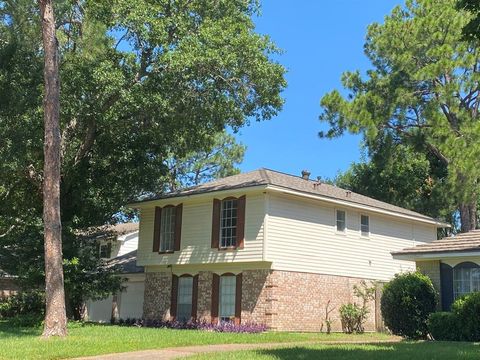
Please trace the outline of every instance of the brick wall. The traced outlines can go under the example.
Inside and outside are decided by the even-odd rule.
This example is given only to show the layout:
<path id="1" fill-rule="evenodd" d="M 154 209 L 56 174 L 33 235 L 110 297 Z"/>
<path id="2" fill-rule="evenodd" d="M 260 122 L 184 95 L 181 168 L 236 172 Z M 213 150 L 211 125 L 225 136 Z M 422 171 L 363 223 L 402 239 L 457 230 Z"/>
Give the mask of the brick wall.
<path id="1" fill-rule="evenodd" d="M 308 273 L 262 270 L 247 270 L 243 273 L 242 286 L 242 323 L 252 322 L 265 324 L 273 330 L 284 331 L 320 331 L 325 320 L 326 305 L 330 301 L 329 309 L 334 309 L 330 314 L 330 318 L 333 322 L 332 331 L 341 331 L 341 325 L 339 311 L 340 306 L 349 302 L 355 302 L 361 305 L 361 299 L 356 298 L 353 293 L 353 286 L 360 284 L 361 279 Z M 146 273 L 144 313 L 144 317 L 149 318 L 165 319 L 169 317 L 169 313 L 171 290 L 171 273 Z M 213 273 L 208 271 L 199 272 L 197 316 L 200 320 L 210 321 L 212 281 Z M 370 312 L 364 328 L 368 331 L 374 331 L 378 321 L 379 303 L 378 299 L 370 302 L 369 307 Z"/>
<path id="2" fill-rule="evenodd" d="M 144 298 L 143 317 L 147 319 L 157 319 L 168 320 L 170 317 L 170 304 L 172 276 L 170 272 L 147 272 L 145 275 L 145 287 Z"/>
<path id="3" fill-rule="evenodd" d="M 441 289 L 440 266 L 440 260 L 434 260 L 432 261 L 420 261 L 416 262 L 417 270 L 426 275 L 431 279 L 434 287 L 438 294 L 441 294 Z M 441 307 L 441 296 L 438 296 L 439 302 L 437 307 L 440 311 Z"/>

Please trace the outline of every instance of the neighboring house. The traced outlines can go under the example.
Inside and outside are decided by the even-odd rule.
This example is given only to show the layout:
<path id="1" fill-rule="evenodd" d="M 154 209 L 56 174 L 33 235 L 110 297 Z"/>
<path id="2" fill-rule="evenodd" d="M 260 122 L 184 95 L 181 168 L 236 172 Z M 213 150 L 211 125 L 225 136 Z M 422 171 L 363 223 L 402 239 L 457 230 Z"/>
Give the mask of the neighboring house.
<path id="1" fill-rule="evenodd" d="M 16 277 L 14 276 L 9 275 L 0 269 L 0 300 L 4 299 L 19 292 L 20 291 L 20 287 L 18 286 Z"/>
<path id="2" fill-rule="evenodd" d="M 434 241 L 437 235 L 437 228 L 449 226 L 432 218 L 317 181 L 309 180 L 307 171 L 298 177 L 266 169 L 232 176 L 185 190 L 138 202 L 129 206 L 140 210 L 139 246 L 137 256 L 137 264 L 145 267 L 145 294 L 143 314 L 145 318 L 186 320 L 191 318 L 215 322 L 225 320 L 246 323 L 250 322 L 263 323 L 275 330 L 302 331 L 319 331 L 324 320 L 327 302 L 336 310 L 331 314 L 334 330 L 341 330 L 338 309 L 344 303 L 358 301 L 353 294 L 353 286 L 363 280 L 389 281 L 395 273 L 415 269 L 415 262 L 393 259 L 390 253 L 407 247 Z M 374 301 L 366 326 L 367 330 L 373 330 L 382 322 L 374 316 L 379 310 Z"/>
<path id="3" fill-rule="evenodd" d="M 122 284 L 125 289 L 118 294 L 110 296 L 106 299 L 98 301 L 87 301 L 86 312 L 86 316 L 89 321 L 104 322 L 110 322 L 112 318 L 116 319 L 141 318 L 143 313 L 144 279 L 144 271 L 142 267 L 136 265 L 136 255 L 138 243 L 138 223 L 126 223 L 113 226 L 108 226 L 97 229 L 89 236 L 99 242 L 99 248 L 100 256 L 108 260 L 108 265 L 119 267 L 121 270 L 120 276 L 128 280 Z"/>
<path id="4" fill-rule="evenodd" d="M 461 233 L 455 236 L 441 239 L 428 244 L 419 245 L 391 253 L 395 259 L 404 260 L 415 261 L 418 269 L 422 272 L 430 277 L 434 286 L 440 295 L 440 299 L 439 308 L 445 311 L 449 311 L 452 304 L 455 299 L 463 295 L 476 291 L 480 291 L 480 230 L 475 230 L 465 233 Z"/>

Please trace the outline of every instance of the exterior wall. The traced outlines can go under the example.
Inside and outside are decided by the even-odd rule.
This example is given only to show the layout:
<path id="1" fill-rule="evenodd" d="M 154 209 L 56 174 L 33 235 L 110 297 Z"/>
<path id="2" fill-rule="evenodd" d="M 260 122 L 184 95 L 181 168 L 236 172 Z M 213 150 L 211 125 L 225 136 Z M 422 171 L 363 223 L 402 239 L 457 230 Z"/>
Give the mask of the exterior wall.
<path id="1" fill-rule="evenodd" d="M 431 280 L 435 289 L 439 295 L 441 294 L 441 287 L 440 264 L 440 260 L 432 260 L 430 261 L 420 261 L 416 262 L 417 269 L 422 273 L 428 276 Z M 441 295 L 439 297 L 439 301 L 438 308 L 441 309 Z"/>
<path id="2" fill-rule="evenodd" d="M 272 268 L 276 270 L 297 271 L 381 280 L 387 281 L 396 273 L 415 269 L 415 262 L 392 259 L 391 252 L 437 239 L 435 226 L 383 216 L 376 213 L 362 212 L 348 208 L 336 208 L 328 203 L 286 195 L 269 194 L 266 204 L 267 208 L 265 258 L 273 263 Z M 345 210 L 347 230 L 343 234 L 336 231 L 335 209 Z M 369 215 L 370 234 L 367 238 L 360 235 L 360 214 Z"/>
<path id="3" fill-rule="evenodd" d="M 138 249 L 138 231 L 133 233 L 127 234 L 121 237 L 125 239 L 124 240 L 120 242 L 121 244 L 117 254 L 114 256 L 121 256 L 128 253 Z"/>
<path id="4" fill-rule="evenodd" d="M 329 316 L 333 320 L 332 331 L 341 331 L 341 324 L 338 310 L 340 306 L 349 302 L 361 302 L 353 293 L 353 286 L 360 283 L 362 279 L 327 275 L 259 269 L 242 271 L 242 310 L 241 319 L 242 323 L 252 322 L 265 324 L 273 330 L 282 331 L 321 331 L 325 316 L 325 306 L 330 300 L 330 309 L 335 309 Z M 171 274 L 164 272 L 147 273 L 145 296 L 144 317 L 154 319 L 168 319 L 170 303 Z M 197 318 L 201 320 L 210 321 L 213 271 L 199 271 Z M 376 300 L 369 303 L 370 311 L 365 327 L 367 331 L 373 331 L 376 327 L 375 315 L 379 313 L 375 306 Z"/>
<path id="5" fill-rule="evenodd" d="M 160 254 L 152 252 L 155 204 L 141 209 L 139 236 L 139 245 L 137 257 L 137 264 L 141 266 L 175 264 L 186 264 L 261 261 L 263 254 L 263 226 L 265 213 L 264 196 L 260 194 L 247 194 L 246 199 L 245 226 L 245 236 L 244 249 L 232 251 L 221 251 L 211 248 L 212 206 L 213 196 L 193 201 L 183 202 L 182 226 L 181 235 L 181 250 L 171 254 Z M 171 199 L 171 203 L 164 201 L 160 206 L 171 204 L 178 205 L 178 199 Z M 239 193 L 231 196 L 243 195 Z"/>
<path id="6" fill-rule="evenodd" d="M 19 292 L 20 288 L 17 284 L 14 278 L 8 277 L 0 277 L 0 299 L 3 299 Z"/>
<path id="7" fill-rule="evenodd" d="M 145 277 L 145 287 L 143 311 L 143 317 L 146 319 L 155 319 L 168 320 L 170 316 L 170 304 L 171 292 L 172 276 L 170 272 L 146 272 Z"/>

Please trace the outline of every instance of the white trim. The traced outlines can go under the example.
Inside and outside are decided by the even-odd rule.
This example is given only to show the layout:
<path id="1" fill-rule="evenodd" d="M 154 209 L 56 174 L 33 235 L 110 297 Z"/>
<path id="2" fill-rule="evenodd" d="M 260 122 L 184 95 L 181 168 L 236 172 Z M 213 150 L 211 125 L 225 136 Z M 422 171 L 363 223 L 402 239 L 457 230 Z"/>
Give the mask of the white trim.
<path id="1" fill-rule="evenodd" d="M 264 218 L 263 239 L 263 243 L 262 260 L 266 262 L 267 256 L 267 239 L 268 227 L 268 223 L 270 208 L 270 197 L 268 193 L 264 192 Z"/>
<path id="2" fill-rule="evenodd" d="M 370 232 L 371 224 L 371 218 L 368 214 L 364 213 L 360 212 L 362 213 L 359 213 L 359 224 L 360 238 L 366 239 L 370 239 L 370 238 L 371 230 Z M 368 221 L 368 231 L 367 235 L 363 235 L 362 226 L 362 216 L 363 216 L 367 217 Z"/>
<path id="3" fill-rule="evenodd" d="M 265 186 L 267 191 L 292 195 L 313 199 L 340 205 L 341 206 L 363 210 L 392 216 L 416 221 L 429 224 L 432 224 L 442 228 L 451 227 L 449 224 L 438 221 L 432 218 L 424 218 L 406 214 L 404 214 L 393 211 L 382 209 L 375 207 L 366 205 L 354 203 L 349 201 L 336 199 L 324 195 L 316 194 L 310 194 L 299 191 L 293 190 L 272 185 Z"/>
<path id="4" fill-rule="evenodd" d="M 347 210 L 342 208 L 335 208 L 334 211 L 334 229 L 336 234 L 341 235 L 346 235 L 347 233 Z M 338 226 L 337 222 L 338 222 L 337 214 L 340 211 L 344 213 L 344 231 L 338 230 Z"/>
<path id="5" fill-rule="evenodd" d="M 480 256 L 480 251 L 466 251 L 462 252 L 454 252 L 432 253 L 428 253 L 422 254 L 418 253 L 406 254 L 392 254 L 393 259 L 402 260 L 414 261 L 421 260 L 440 260 L 448 258 L 456 258 L 471 257 Z"/>

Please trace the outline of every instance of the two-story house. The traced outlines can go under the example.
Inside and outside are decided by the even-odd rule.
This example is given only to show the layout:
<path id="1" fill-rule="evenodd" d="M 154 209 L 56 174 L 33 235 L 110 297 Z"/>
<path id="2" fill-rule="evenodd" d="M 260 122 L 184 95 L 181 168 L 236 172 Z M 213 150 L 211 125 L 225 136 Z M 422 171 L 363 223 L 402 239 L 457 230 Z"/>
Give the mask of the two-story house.
<path id="1" fill-rule="evenodd" d="M 415 262 L 392 259 L 390 252 L 432 241 L 437 238 L 437 228 L 449 226 L 432 218 L 317 181 L 309 180 L 307 171 L 300 177 L 265 169 L 260 169 L 132 204 L 140 213 L 139 244 L 136 263 L 145 268 L 145 293 L 143 314 L 145 318 L 188 320 L 192 318 L 215 322 L 226 321 L 263 323 L 276 330 L 302 331 L 319 331 L 325 316 L 325 307 L 329 302 L 335 331 L 341 329 L 338 312 L 340 305 L 358 300 L 353 296 L 353 286 L 364 280 L 388 281 L 395 273 L 415 269 Z M 366 326 L 367 330 L 375 330 L 375 304 L 371 303 L 372 309 Z"/>

